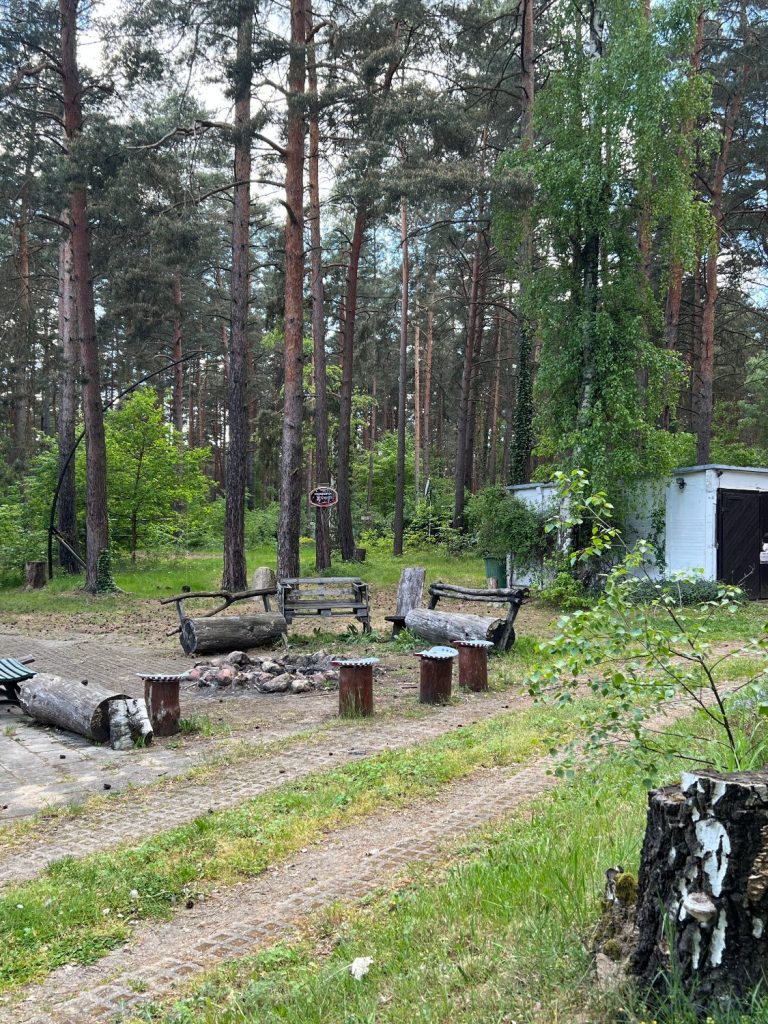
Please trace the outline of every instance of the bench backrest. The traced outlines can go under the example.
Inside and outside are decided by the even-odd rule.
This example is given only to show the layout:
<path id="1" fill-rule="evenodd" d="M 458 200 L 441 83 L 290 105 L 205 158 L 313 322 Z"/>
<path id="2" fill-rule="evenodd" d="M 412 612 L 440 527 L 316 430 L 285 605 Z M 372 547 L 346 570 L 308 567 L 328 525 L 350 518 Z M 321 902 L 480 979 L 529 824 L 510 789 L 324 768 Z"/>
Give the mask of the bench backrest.
<path id="1" fill-rule="evenodd" d="M 396 615 L 403 618 L 412 610 L 419 607 L 422 603 L 426 572 L 425 567 L 409 567 L 402 571 L 397 591 L 396 608 Z"/>

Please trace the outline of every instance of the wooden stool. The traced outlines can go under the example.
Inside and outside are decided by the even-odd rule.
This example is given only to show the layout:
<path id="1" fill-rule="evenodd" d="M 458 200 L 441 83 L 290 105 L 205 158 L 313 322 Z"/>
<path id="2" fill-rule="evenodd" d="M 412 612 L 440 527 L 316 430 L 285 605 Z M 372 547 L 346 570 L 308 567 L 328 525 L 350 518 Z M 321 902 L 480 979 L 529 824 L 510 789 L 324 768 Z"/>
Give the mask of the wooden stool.
<path id="1" fill-rule="evenodd" d="M 180 689 L 180 675 L 166 675 L 137 673 L 144 682 L 144 697 L 154 734 L 158 736 L 170 736 L 179 733 L 180 711 L 179 693 Z"/>
<path id="2" fill-rule="evenodd" d="M 380 661 L 377 657 L 354 659 L 334 659 L 331 664 L 339 666 L 339 716 L 344 717 L 368 717 L 373 715 L 373 667 Z"/>
<path id="3" fill-rule="evenodd" d="M 481 692 L 488 689 L 488 681 L 487 664 L 488 650 L 493 647 L 493 642 L 482 640 L 455 640 L 453 642 L 459 651 L 458 661 L 459 685 L 473 692 Z"/>
<path id="4" fill-rule="evenodd" d="M 419 702 L 427 704 L 445 704 L 450 700 L 452 685 L 452 668 L 453 660 L 459 652 L 452 647 L 436 646 L 415 654 L 421 660 L 420 671 L 420 683 Z"/>

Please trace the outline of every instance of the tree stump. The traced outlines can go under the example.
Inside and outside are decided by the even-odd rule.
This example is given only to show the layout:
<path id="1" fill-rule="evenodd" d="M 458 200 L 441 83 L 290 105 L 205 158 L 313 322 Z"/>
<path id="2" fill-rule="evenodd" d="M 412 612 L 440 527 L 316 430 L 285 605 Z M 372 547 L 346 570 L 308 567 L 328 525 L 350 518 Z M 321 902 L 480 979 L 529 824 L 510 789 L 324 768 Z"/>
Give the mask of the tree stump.
<path id="1" fill-rule="evenodd" d="M 247 616 L 222 616 L 206 618 L 185 619 L 181 627 L 180 636 L 181 644 L 185 653 L 192 655 L 225 652 L 263 646 L 287 632 L 286 619 L 281 615 L 274 612 Z"/>
<path id="2" fill-rule="evenodd" d="M 275 572 L 270 567 L 262 566 L 255 569 L 252 578 L 252 589 L 257 590 L 276 589 L 277 581 Z"/>
<path id="3" fill-rule="evenodd" d="M 39 589 L 43 588 L 46 584 L 47 580 L 47 564 L 43 561 L 33 561 L 25 563 L 25 580 L 24 589 L 28 590 Z"/>
<path id="4" fill-rule="evenodd" d="M 768 771 L 722 774 L 706 771 L 684 775 L 681 785 L 657 790 L 649 795 L 648 819 L 640 866 L 637 919 L 638 943 L 631 967 L 646 989 L 664 995 L 670 969 L 700 1011 L 744 1006 L 755 987 L 766 980 L 768 955 Z"/>

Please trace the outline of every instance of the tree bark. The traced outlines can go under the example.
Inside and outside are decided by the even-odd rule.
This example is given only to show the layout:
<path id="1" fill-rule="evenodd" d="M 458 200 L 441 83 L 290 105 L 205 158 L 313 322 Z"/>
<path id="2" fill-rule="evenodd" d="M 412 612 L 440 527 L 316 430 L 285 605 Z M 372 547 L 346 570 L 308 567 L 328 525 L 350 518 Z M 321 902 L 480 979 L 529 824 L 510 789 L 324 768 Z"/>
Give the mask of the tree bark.
<path id="1" fill-rule="evenodd" d="M 453 529 L 461 529 L 464 524 L 466 462 L 466 439 L 467 435 L 471 385 L 473 372 L 474 336 L 478 298 L 480 270 L 480 253 L 482 233 L 478 230 L 472 265 L 469 306 L 467 320 L 467 335 L 460 390 L 457 426 L 456 459 L 454 478 L 455 492 L 452 525 Z"/>
<path id="2" fill-rule="evenodd" d="M 424 395 L 422 407 L 423 415 L 423 429 L 422 433 L 423 447 L 423 467 L 425 480 L 429 480 L 430 474 L 431 422 L 431 402 L 433 347 L 433 317 L 432 294 L 431 289 L 428 298 L 426 343 L 424 363 Z"/>
<path id="3" fill-rule="evenodd" d="M 285 191 L 288 210 L 285 232 L 284 396 L 280 498 L 280 516 L 278 528 L 278 576 L 290 578 L 300 576 L 299 556 L 302 468 L 303 366 L 303 288 L 304 284 L 303 183 L 305 131 L 305 115 L 304 111 L 306 30 L 304 0 L 291 0 L 291 45 L 288 76 L 288 117 Z"/>
<path id="4" fill-rule="evenodd" d="M 183 355 L 182 344 L 182 294 L 180 272 L 176 270 L 173 276 L 173 298 L 174 312 L 172 350 L 172 359 L 176 364 L 173 370 L 172 410 L 172 422 L 175 429 L 181 433 L 183 429 L 184 368 L 180 361 Z"/>
<path id="5" fill-rule="evenodd" d="M 39 673 L 19 685 L 20 706 L 27 715 L 44 724 L 56 726 L 83 735 L 97 742 L 104 742 L 109 739 L 109 705 L 117 699 L 130 699 L 124 694 L 115 693 L 86 681 L 68 680 L 46 673 Z"/>
<path id="6" fill-rule="evenodd" d="M 109 528 L 107 504 L 106 453 L 90 244 L 90 229 L 88 220 L 86 186 L 83 170 L 78 166 L 78 150 L 82 129 L 81 87 L 76 53 L 77 13 L 77 0 L 59 0 L 61 27 L 61 65 L 65 130 L 72 181 L 69 206 L 72 228 L 71 235 L 80 345 L 80 356 L 83 381 L 83 402 L 86 448 L 86 498 L 87 564 L 85 589 L 95 593 L 98 588 L 99 557 L 109 547 Z"/>
<path id="7" fill-rule="evenodd" d="M 421 496 L 421 418 L 422 414 L 421 403 L 421 384 L 420 363 L 421 359 L 420 346 L 420 322 L 419 317 L 420 313 L 418 300 L 417 299 L 414 334 L 414 481 L 415 503 L 419 503 Z"/>
<path id="8" fill-rule="evenodd" d="M 306 0 L 307 48 L 307 77 L 310 96 L 308 171 L 311 260 L 312 322 L 314 381 L 315 484 L 330 484 L 328 425 L 328 410 L 325 335 L 324 300 L 319 172 L 320 127 L 319 123 L 317 66 L 311 0 Z M 317 571 L 328 570 L 331 560 L 329 510 L 317 508 L 315 512 L 316 521 L 315 538 L 315 566 Z"/>
<path id="9" fill-rule="evenodd" d="M 647 826 L 641 858 L 636 923 L 639 936 L 631 967 L 646 989 L 663 998 L 670 983 L 682 988 L 699 1011 L 745 1008 L 756 986 L 765 983 L 768 952 L 768 829 L 767 771 L 726 774 L 703 771 L 683 775 L 682 786 L 672 786 L 650 793 Z"/>
<path id="10" fill-rule="evenodd" d="M 745 65 L 739 90 L 733 94 L 726 108 L 720 148 L 716 161 L 711 189 L 711 207 L 714 229 L 707 253 L 705 273 L 705 295 L 702 318 L 700 349 L 695 360 L 696 372 L 694 379 L 693 406 L 695 429 L 697 440 L 697 463 L 707 463 L 709 459 L 714 401 L 713 395 L 715 352 L 715 319 L 716 303 L 719 289 L 718 274 L 718 262 L 724 229 L 723 190 L 733 135 L 743 102 L 745 86 L 752 69 Z"/>
<path id="11" fill-rule="evenodd" d="M 495 643 L 504 629 L 505 620 L 501 618 L 425 609 L 412 609 L 406 616 L 406 628 L 414 634 L 434 643 L 442 644 L 457 640 L 488 640 Z"/>
<path id="12" fill-rule="evenodd" d="M 75 460 L 68 458 L 74 449 L 77 414 L 76 384 L 78 359 L 77 344 L 77 313 L 73 272 L 71 235 L 68 230 L 59 244 L 58 332 L 62 355 L 59 388 L 58 429 L 59 471 L 63 473 L 57 510 L 59 530 L 67 544 L 79 554 L 75 470 Z M 59 563 L 66 572 L 76 574 L 80 572 L 80 564 L 64 545 L 59 545 Z M 68 221 L 68 211 L 64 211 L 61 220 Z"/>
<path id="13" fill-rule="evenodd" d="M 351 505 L 351 417 L 353 382 L 354 343 L 359 267 L 367 215 L 366 204 L 361 200 L 357 206 L 347 271 L 342 336 L 341 365 L 342 376 L 339 403 L 338 458 L 337 472 L 339 501 L 337 506 L 340 548 L 343 561 L 353 560 L 355 547 Z"/>
<path id="14" fill-rule="evenodd" d="M 245 590 L 247 578 L 244 531 L 248 446 L 248 416 L 246 392 L 246 372 L 248 343 L 247 330 L 249 294 L 251 139 L 251 98 L 252 66 L 253 0 L 240 0 L 238 7 L 237 58 L 234 70 L 235 126 L 234 139 L 234 201 L 232 234 L 231 317 L 227 382 L 228 440 L 225 467 L 225 516 L 223 589 Z"/>
<path id="15" fill-rule="evenodd" d="M 407 201 L 404 195 L 401 199 L 401 264 L 402 268 L 399 366 L 398 393 L 397 448 L 393 554 L 397 556 L 401 555 L 403 550 L 405 485 L 406 424 L 407 412 L 406 406 L 407 380 L 408 304 L 409 273 Z"/>
<path id="16" fill-rule="evenodd" d="M 287 624 L 283 616 L 277 613 L 262 613 L 248 616 L 230 616 L 224 615 L 213 618 L 186 619 L 181 628 L 180 637 L 183 650 L 190 655 L 204 654 L 237 650 L 244 650 L 264 645 L 287 632 Z"/>

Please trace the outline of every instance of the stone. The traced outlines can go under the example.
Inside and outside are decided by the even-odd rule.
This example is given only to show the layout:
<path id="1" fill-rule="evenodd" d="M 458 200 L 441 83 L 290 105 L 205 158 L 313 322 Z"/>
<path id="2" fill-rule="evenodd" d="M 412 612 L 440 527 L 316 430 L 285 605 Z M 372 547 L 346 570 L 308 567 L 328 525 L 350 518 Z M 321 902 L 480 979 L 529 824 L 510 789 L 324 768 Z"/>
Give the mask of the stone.
<path id="1" fill-rule="evenodd" d="M 217 678 L 219 685 L 228 685 L 235 679 L 235 671 L 229 666 L 222 666 L 217 673 Z"/>
<path id="2" fill-rule="evenodd" d="M 308 692 L 312 690 L 313 688 L 312 684 L 306 678 L 300 677 L 292 679 L 291 688 L 292 693 L 297 694 Z"/>
<path id="3" fill-rule="evenodd" d="M 271 674 L 277 675 L 284 672 L 284 668 L 278 663 L 272 660 L 267 659 L 262 662 L 261 667 L 262 671 Z"/>
<path id="4" fill-rule="evenodd" d="M 241 672 L 243 671 L 237 673 L 234 679 L 234 684 L 241 686 L 247 686 L 251 680 L 251 676 L 245 672 Z"/>
<path id="5" fill-rule="evenodd" d="M 285 692 L 291 688 L 292 678 L 289 673 L 283 673 L 277 676 L 271 675 L 265 680 L 260 682 L 259 687 L 262 692 L 269 693 L 280 693 Z"/>
<path id="6" fill-rule="evenodd" d="M 245 666 L 250 664 L 250 659 L 246 653 L 241 651 L 233 651 L 226 656 L 225 661 L 227 664 L 240 667 Z"/>

